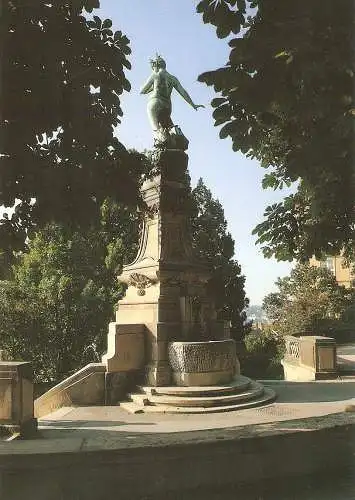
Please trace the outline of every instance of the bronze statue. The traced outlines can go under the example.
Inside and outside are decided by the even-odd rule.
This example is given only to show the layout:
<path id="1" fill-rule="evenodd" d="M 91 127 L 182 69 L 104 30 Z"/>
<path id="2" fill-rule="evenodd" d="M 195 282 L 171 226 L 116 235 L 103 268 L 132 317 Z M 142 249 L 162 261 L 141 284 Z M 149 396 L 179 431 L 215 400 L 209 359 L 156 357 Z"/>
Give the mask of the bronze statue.
<path id="1" fill-rule="evenodd" d="M 141 89 L 141 94 L 149 94 L 149 98 L 147 108 L 149 120 L 151 124 L 156 142 L 162 142 L 166 141 L 174 128 L 177 129 L 172 132 L 176 134 L 182 134 L 179 128 L 174 126 L 171 117 L 172 106 L 171 105 L 171 98 L 172 90 L 175 89 L 185 100 L 189 104 L 196 110 L 204 106 L 195 104 L 187 92 L 176 77 L 167 72 L 166 67 L 166 63 L 162 57 L 157 55 L 155 59 L 150 60 L 151 65 L 153 72 L 145 84 Z"/>

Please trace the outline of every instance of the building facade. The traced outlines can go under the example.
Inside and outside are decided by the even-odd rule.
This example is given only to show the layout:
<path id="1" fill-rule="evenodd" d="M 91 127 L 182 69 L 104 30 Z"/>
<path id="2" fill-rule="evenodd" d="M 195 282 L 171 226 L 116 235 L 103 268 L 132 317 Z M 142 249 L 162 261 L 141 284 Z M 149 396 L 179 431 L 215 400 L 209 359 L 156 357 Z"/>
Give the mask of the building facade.
<path id="1" fill-rule="evenodd" d="M 334 275 L 338 284 L 346 287 L 347 288 L 354 286 L 355 278 L 355 274 L 351 268 L 345 265 L 343 256 L 330 256 L 322 260 L 318 260 L 314 257 L 310 259 L 310 265 L 317 267 L 324 267 L 330 270 Z"/>

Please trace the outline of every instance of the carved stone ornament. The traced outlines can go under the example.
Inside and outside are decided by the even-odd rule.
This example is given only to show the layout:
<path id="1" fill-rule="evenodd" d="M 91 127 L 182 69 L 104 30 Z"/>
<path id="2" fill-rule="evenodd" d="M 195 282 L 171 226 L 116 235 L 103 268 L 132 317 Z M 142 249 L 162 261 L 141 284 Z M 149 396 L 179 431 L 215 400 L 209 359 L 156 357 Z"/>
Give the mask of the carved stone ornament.
<path id="1" fill-rule="evenodd" d="M 180 274 L 176 274 L 167 276 L 161 275 L 161 274 L 158 270 L 157 274 L 159 279 L 162 284 L 170 286 L 182 286 L 184 283 L 182 279 Z"/>
<path id="2" fill-rule="evenodd" d="M 155 202 L 157 203 L 154 203 L 148 208 L 147 213 L 149 218 L 154 218 L 159 212 L 160 205 L 159 202 Z"/>
<path id="3" fill-rule="evenodd" d="M 137 294 L 140 296 L 144 296 L 146 292 L 145 289 L 151 286 L 156 283 L 157 283 L 157 280 L 152 279 L 142 274 L 136 273 L 132 273 L 128 281 L 128 285 L 133 286 L 137 288 Z"/>

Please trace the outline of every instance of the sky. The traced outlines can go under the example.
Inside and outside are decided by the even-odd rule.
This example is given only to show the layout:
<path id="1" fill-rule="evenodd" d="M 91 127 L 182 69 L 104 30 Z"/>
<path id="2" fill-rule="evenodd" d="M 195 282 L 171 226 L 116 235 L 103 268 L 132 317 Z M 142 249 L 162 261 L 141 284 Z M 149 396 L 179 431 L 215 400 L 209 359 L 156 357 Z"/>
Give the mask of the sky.
<path id="1" fill-rule="evenodd" d="M 281 199 L 285 193 L 271 190 L 262 190 L 261 183 L 265 171 L 257 161 L 248 159 L 241 154 L 233 152 L 230 139 L 221 140 L 212 117 L 211 99 L 215 96 L 214 90 L 197 81 L 198 74 L 224 66 L 228 59 L 229 49 L 227 41 L 218 39 L 212 26 L 203 24 L 201 15 L 196 13 L 197 2 L 189 0 L 170 1 L 166 0 L 101 0 L 101 8 L 92 13 L 103 19 L 108 18 L 113 22 L 112 30 L 121 30 L 130 40 L 132 69 L 125 74 L 132 86 L 131 92 L 122 96 L 123 119 L 121 124 L 116 130 L 116 135 L 125 146 L 141 151 L 152 148 L 152 134 L 146 113 L 146 96 L 140 95 L 139 90 L 151 73 L 149 60 L 157 51 L 167 61 L 167 70 L 178 78 L 196 104 L 204 104 L 207 108 L 196 111 L 177 94 L 172 96 L 172 117 L 174 124 L 178 124 L 190 142 L 188 151 L 191 180 L 194 187 L 200 177 L 223 206 L 229 230 L 235 241 L 235 257 L 238 261 L 246 278 L 246 292 L 251 304 L 262 304 L 263 297 L 275 289 L 274 284 L 277 278 L 289 274 L 292 264 L 263 258 L 260 246 L 255 246 L 256 238 L 251 234 L 254 227 L 263 220 L 263 214 L 267 205 Z"/>

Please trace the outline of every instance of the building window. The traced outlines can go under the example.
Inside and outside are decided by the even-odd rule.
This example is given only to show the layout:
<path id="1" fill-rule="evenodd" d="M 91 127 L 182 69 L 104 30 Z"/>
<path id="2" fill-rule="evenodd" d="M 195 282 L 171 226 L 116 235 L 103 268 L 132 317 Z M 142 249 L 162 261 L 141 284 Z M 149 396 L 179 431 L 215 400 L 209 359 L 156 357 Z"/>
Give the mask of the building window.
<path id="1" fill-rule="evenodd" d="M 326 268 L 334 274 L 335 274 L 334 258 L 332 257 L 328 257 L 326 260 Z"/>
<path id="2" fill-rule="evenodd" d="M 334 261 L 334 257 L 327 257 L 327 258 L 321 261 L 320 263 L 320 267 L 325 268 L 332 272 L 334 275 L 335 273 L 335 268 Z"/>

